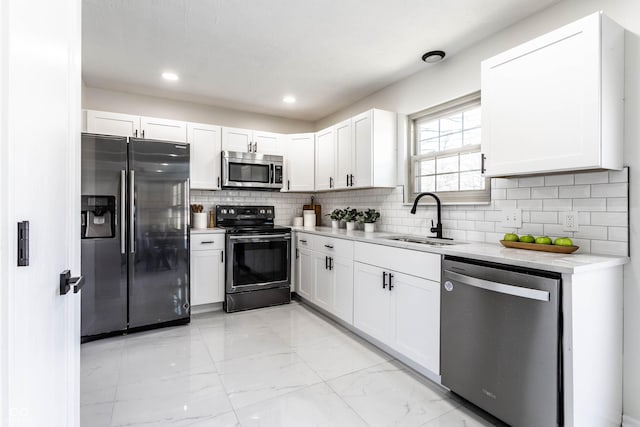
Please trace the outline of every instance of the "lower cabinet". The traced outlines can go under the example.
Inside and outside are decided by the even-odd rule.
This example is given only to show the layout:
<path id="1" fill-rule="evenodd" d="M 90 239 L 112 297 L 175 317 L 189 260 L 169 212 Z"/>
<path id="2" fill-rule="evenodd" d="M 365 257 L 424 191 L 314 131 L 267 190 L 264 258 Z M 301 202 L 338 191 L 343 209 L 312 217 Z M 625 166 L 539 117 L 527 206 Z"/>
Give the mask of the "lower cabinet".
<path id="1" fill-rule="evenodd" d="M 224 234 L 200 234 L 191 236 L 190 275 L 191 303 L 192 306 L 222 302 L 225 295 L 224 270 Z"/>
<path id="2" fill-rule="evenodd" d="M 440 313 L 440 286 L 438 282 L 359 262 L 354 262 L 354 326 L 433 372 L 439 374 L 440 365 L 439 361 Z"/>

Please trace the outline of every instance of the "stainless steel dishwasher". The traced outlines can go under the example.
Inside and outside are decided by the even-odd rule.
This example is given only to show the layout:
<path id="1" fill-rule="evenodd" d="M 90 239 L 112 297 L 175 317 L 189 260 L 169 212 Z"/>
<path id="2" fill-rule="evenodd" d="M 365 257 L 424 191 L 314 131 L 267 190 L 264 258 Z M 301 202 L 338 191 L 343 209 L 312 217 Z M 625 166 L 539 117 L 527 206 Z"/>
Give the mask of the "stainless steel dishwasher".
<path id="1" fill-rule="evenodd" d="M 562 357 L 561 344 L 562 328 L 561 305 L 561 280 L 558 274 L 445 256 L 443 267 L 441 298 L 441 363 L 442 385 L 510 425 L 521 427 L 559 426 L 563 424 L 562 412 Z"/>

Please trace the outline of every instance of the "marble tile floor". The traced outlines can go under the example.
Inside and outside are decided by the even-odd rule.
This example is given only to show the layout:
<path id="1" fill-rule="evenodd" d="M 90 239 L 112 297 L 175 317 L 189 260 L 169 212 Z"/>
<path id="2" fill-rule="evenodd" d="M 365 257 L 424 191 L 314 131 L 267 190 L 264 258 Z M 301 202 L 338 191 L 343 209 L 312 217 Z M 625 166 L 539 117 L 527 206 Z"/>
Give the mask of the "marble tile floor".
<path id="1" fill-rule="evenodd" d="M 231 314 L 216 312 L 192 316 L 191 324 L 106 339 L 83 344 L 81 348 L 81 427 L 134 426 L 320 426 L 336 427 L 379 426 L 470 427 L 500 425 L 494 420 L 420 376 L 389 356 L 302 304 L 295 302 L 287 305 Z"/>

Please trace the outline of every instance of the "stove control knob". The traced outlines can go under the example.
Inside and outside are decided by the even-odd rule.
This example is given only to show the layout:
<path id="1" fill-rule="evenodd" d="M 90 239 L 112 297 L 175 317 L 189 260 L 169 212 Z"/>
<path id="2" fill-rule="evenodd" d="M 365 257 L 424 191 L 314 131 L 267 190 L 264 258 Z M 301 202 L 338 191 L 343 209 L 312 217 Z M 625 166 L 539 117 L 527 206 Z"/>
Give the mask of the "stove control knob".
<path id="1" fill-rule="evenodd" d="M 233 215 L 234 213 L 235 215 L 235 210 L 234 209 L 230 209 L 229 212 L 229 213 Z"/>
<path id="2" fill-rule="evenodd" d="M 221 212 L 221 214 L 227 214 L 227 209 L 222 209 Z"/>
<path id="3" fill-rule="evenodd" d="M 264 209 L 260 209 L 259 213 L 264 215 L 265 214 L 265 210 Z"/>
<path id="4" fill-rule="evenodd" d="M 267 212 L 267 214 L 272 214 L 272 210 L 270 209 L 268 209 Z"/>

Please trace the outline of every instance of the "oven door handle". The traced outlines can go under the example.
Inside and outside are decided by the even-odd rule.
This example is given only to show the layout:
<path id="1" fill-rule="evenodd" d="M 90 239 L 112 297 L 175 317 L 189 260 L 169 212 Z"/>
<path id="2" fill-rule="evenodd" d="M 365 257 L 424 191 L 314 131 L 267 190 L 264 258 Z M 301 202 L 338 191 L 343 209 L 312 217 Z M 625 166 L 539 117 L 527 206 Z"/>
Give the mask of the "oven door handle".
<path id="1" fill-rule="evenodd" d="M 229 236 L 229 240 L 235 240 L 258 241 L 263 240 L 270 239 L 268 240 L 277 239 L 281 239 L 290 240 L 291 238 L 290 234 L 268 234 L 266 235 L 253 235 L 233 236 Z"/>

